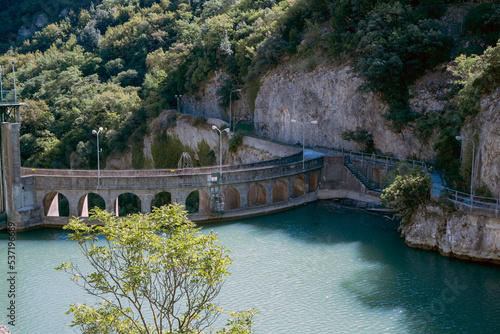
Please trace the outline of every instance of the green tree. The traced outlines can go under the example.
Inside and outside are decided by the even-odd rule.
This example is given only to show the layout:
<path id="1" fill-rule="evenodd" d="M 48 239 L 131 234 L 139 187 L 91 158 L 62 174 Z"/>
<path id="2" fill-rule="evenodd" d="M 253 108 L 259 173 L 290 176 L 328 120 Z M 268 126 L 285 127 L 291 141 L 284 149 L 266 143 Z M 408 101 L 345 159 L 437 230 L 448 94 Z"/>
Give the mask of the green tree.
<path id="1" fill-rule="evenodd" d="M 84 305 L 71 305 L 70 311 L 74 316 L 72 327 L 78 326 L 86 333 L 200 333 L 210 327 L 223 310 L 213 302 L 218 295 L 228 274 L 228 268 L 231 262 L 227 249 L 219 245 L 216 236 L 212 233 L 205 235 L 189 221 L 181 207 L 171 205 L 155 209 L 149 214 L 137 214 L 122 218 L 98 209 L 92 211 L 90 219 L 105 224 L 101 226 L 88 226 L 80 219 L 74 219 L 64 228 L 72 231 L 70 240 L 75 240 L 94 272 L 88 273 L 75 264 L 65 263 L 55 269 L 70 273 L 74 281 L 92 295 L 101 298 L 102 302 L 92 306 Z M 237 313 L 219 333 L 251 333 L 252 316 L 257 312 L 253 311 Z"/>
<path id="2" fill-rule="evenodd" d="M 388 177 L 391 182 L 383 191 L 381 195 L 382 203 L 388 207 L 393 208 L 398 215 L 402 218 L 403 223 L 408 223 L 420 205 L 425 204 L 429 199 L 432 186 L 430 175 L 418 166 L 411 168 L 407 164 L 402 164 Z"/>

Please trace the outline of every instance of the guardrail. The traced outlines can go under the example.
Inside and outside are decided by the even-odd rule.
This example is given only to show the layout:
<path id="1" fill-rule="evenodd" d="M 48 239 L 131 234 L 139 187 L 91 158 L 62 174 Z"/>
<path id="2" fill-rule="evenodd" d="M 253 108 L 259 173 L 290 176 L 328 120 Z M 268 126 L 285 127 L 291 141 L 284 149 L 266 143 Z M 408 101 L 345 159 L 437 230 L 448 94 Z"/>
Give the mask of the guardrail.
<path id="1" fill-rule="evenodd" d="M 469 207 L 471 212 L 472 209 L 483 210 L 488 210 L 495 211 L 495 217 L 500 217 L 500 198 L 486 197 L 478 196 L 465 193 L 439 185 L 433 185 L 433 189 L 440 190 L 440 196 L 456 203 Z M 360 152 L 354 152 L 350 151 L 348 152 L 344 152 L 344 156 L 348 155 L 350 159 L 354 158 L 360 160 L 375 163 L 382 163 L 395 165 L 399 162 L 404 162 L 412 166 L 419 166 L 429 173 L 426 163 L 418 160 L 404 159 L 380 155 L 371 154 Z"/>
<path id="2" fill-rule="evenodd" d="M 358 152 L 348 151 L 350 152 L 344 152 L 344 156 L 349 155 L 351 159 L 356 158 L 360 160 L 371 162 L 383 163 L 389 165 L 395 165 L 400 162 L 404 162 L 407 163 L 413 167 L 418 166 L 424 168 L 427 172 L 428 170 L 426 163 L 422 161 L 417 160 L 405 159 L 387 156 Z"/>
<path id="3" fill-rule="evenodd" d="M 461 204 L 466 206 L 471 209 L 490 210 L 495 211 L 495 216 L 498 217 L 500 216 L 500 199 L 498 198 L 485 197 L 467 194 L 456 190 L 440 186 L 434 186 L 433 188 L 440 191 L 441 196 L 453 202 Z"/>

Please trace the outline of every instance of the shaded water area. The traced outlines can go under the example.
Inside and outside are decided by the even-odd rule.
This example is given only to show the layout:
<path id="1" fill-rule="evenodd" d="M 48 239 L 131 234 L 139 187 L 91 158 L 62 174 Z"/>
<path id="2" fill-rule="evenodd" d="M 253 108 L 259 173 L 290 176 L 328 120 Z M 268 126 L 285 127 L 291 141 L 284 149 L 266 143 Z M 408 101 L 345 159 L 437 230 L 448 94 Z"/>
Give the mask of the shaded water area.
<path id="1" fill-rule="evenodd" d="M 218 303 L 227 310 L 255 308 L 261 313 L 255 317 L 255 333 L 497 333 L 500 325 L 500 267 L 491 266 L 447 258 L 433 252 L 409 248 L 398 235 L 396 222 L 382 216 L 336 205 L 331 202 L 321 201 L 281 213 L 220 224 L 203 225 L 205 231 L 214 230 L 223 244 L 230 249 L 233 263 L 230 269 L 232 273 L 223 288 Z M 69 276 L 52 269 L 64 261 L 77 262 L 82 260 L 76 244 L 66 241 L 67 234 L 59 230 L 39 230 L 17 234 L 16 253 L 18 264 L 16 304 L 17 326 L 11 329 L 20 333 L 79 333 L 76 329 L 68 328 L 72 317 L 64 314 L 71 303 L 92 301 L 82 290 L 69 280 Z M 3 276 L 0 285 L 0 320 L 5 323 L 8 285 Z M 6 234 L 1 234 L 0 248 L 2 272 L 6 266 Z M 221 324 L 225 322 L 226 316 L 221 316 Z"/>

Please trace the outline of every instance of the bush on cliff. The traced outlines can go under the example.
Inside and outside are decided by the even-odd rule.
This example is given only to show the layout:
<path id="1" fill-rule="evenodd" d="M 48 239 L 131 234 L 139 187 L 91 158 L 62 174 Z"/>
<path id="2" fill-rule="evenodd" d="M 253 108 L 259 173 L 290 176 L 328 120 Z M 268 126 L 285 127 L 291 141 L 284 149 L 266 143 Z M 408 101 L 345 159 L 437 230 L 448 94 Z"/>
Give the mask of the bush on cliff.
<path id="1" fill-rule="evenodd" d="M 429 174 L 425 172 L 422 168 L 418 167 L 409 168 L 406 164 L 403 164 L 398 167 L 394 174 L 396 174 L 393 181 L 383 191 L 381 198 L 384 205 L 393 209 L 402 219 L 403 223 L 408 223 L 419 206 L 427 202 L 430 197 L 430 191 L 432 187 L 431 179 Z"/>

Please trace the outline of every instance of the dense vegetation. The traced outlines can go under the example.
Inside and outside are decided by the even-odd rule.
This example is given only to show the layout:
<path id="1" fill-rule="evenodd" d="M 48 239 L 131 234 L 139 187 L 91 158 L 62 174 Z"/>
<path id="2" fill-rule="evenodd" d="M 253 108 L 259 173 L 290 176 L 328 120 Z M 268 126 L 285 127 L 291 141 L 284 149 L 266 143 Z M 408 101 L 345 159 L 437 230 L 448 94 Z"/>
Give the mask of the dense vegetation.
<path id="1" fill-rule="evenodd" d="M 477 5 L 466 17 L 465 25 L 472 37 L 467 49 L 459 50 L 456 41 L 447 35 L 439 18 L 444 14 L 446 5 L 461 2 L 457 0 L 432 1 L 428 0 L 239 0 L 104 0 L 96 2 L 67 0 L 52 1 L 50 6 L 41 1 L 3 1 L 0 7 L 0 17 L 6 22 L 0 35 L 0 48 L 7 53 L 0 58 L 0 64 L 8 68 L 10 58 L 16 58 L 20 97 L 31 106 L 24 112 L 21 138 L 23 164 L 27 166 L 96 168 L 95 138 L 91 131 L 101 126 L 105 129 L 101 138 L 104 157 L 112 151 L 125 151 L 129 138 L 140 139 L 148 130 L 144 125 L 149 118 L 157 116 L 163 108 L 176 104 L 175 94 L 195 93 L 219 69 L 226 73 L 219 92 L 221 106 L 227 106 L 229 91 L 244 86 L 251 107 L 260 87 L 260 77 L 268 70 L 286 60 L 305 60 L 307 70 L 334 58 L 353 62 L 368 80 L 365 88 L 381 92 L 390 109 L 386 116 L 391 121 L 394 131 L 398 131 L 415 119 L 424 133 L 430 125 L 430 120 L 422 119 L 408 107 L 408 86 L 428 69 L 446 61 L 456 52 L 480 52 L 497 39 L 500 23 L 500 5 L 488 3 Z M 16 37 L 21 26 L 26 30 L 33 30 L 31 37 L 23 41 Z M 12 85 L 12 75 L 4 76 L 4 90 Z M 47 21 L 42 29 L 35 30 L 40 20 Z M 137 160 L 135 164 L 145 166 L 149 163 Z"/>
<path id="2" fill-rule="evenodd" d="M 412 217 L 421 205 L 423 205 L 429 200 L 432 184 L 430 175 L 422 168 L 418 166 L 411 167 L 403 163 L 387 175 L 385 182 L 388 186 L 383 191 L 381 195 L 382 203 L 386 206 L 392 208 L 400 217 L 403 223 L 409 223 Z"/>

